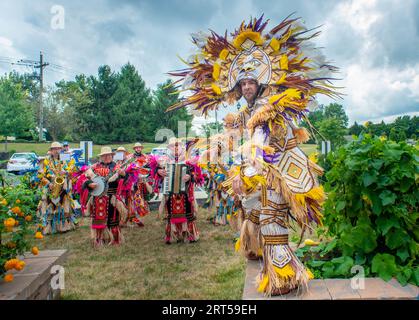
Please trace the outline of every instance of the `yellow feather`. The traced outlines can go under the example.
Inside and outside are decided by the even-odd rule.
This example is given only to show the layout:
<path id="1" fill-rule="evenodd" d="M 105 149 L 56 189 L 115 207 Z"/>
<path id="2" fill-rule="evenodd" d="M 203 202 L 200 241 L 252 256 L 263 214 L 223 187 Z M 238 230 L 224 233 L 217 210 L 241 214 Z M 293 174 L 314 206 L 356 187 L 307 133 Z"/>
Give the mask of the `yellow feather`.
<path id="1" fill-rule="evenodd" d="M 314 279 L 314 276 L 312 272 L 310 272 L 312 271 L 307 268 L 306 270 L 309 276 L 310 281 L 311 280 Z"/>
<path id="2" fill-rule="evenodd" d="M 269 104 L 273 105 L 275 103 L 283 96 L 281 95 L 274 95 L 270 97 L 268 101 L 269 101 Z"/>
<path id="3" fill-rule="evenodd" d="M 283 73 L 281 77 L 276 83 L 276 85 L 280 85 L 284 83 L 286 79 L 286 73 Z"/>
<path id="4" fill-rule="evenodd" d="M 211 86 L 215 94 L 220 95 L 221 95 L 221 90 L 219 86 L 214 83 L 212 83 Z"/>
<path id="5" fill-rule="evenodd" d="M 280 43 L 279 42 L 276 38 L 272 38 L 271 43 L 270 41 L 270 45 L 274 52 L 278 51 L 280 47 Z"/>
<path id="6" fill-rule="evenodd" d="M 288 59 L 287 55 L 282 55 L 280 59 L 280 69 L 284 70 L 288 70 Z"/>
<path id="7" fill-rule="evenodd" d="M 288 89 L 283 92 L 283 94 L 289 99 L 300 99 L 301 97 L 301 92 L 297 89 Z"/>
<path id="8" fill-rule="evenodd" d="M 213 71 L 212 75 L 214 80 L 218 80 L 220 76 L 220 65 L 216 63 L 213 66 Z"/>
<path id="9" fill-rule="evenodd" d="M 234 39 L 233 44 L 237 49 L 241 49 L 241 45 L 248 39 L 249 39 L 255 42 L 257 46 L 258 45 L 262 45 L 263 44 L 263 40 L 260 33 L 259 32 L 249 31 L 245 31 L 241 33 Z"/>
<path id="10" fill-rule="evenodd" d="M 295 200 L 305 207 L 306 203 L 306 198 L 310 198 L 317 201 L 322 202 L 325 200 L 325 195 L 324 191 L 323 186 L 319 186 L 311 189 L 309 192 L 300 194 L 295 194 Z"/>
<path id="11" fill-rule="evenodd" d="M 259 285 L 257 291 L 261 293 L 264 292 L 269 282 L 269 279 L 267 275 L 264 275 L 262 280 Z"/>
<path id="12" fill-rule="evenodd" d="M 222 60 L 226 60 L 226 59 L 229 54 L 229 53 L 228 49 L 224 49 L 220 52 L 219 57 Z"/>
<path id="13" fill-rule="evenodd" d="M 278 275 L 283 278 L 290 278 L 296 275 L 293 269 L 290 265 L 291 264 L 288 264 L 283 267 L 284 268 L 279 268 L 274 266 L 274 269 L 277 274 Z"/>
<path id="14" fill-rule="evenodd" d="M 240 239 L 238 239 L 235 244 L 235 250 L 237 253 L 240 249 Z"/>

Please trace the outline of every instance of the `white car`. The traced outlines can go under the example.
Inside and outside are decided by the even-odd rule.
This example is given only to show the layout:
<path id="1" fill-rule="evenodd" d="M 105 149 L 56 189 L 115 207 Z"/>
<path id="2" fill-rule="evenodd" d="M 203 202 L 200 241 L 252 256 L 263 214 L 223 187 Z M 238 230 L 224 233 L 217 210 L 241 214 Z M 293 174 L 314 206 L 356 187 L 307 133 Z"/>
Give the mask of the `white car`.
<path id="1" fill-rule="evenodd" d="M 152 155 L 163 156 L 168 154 L 168 149 L 166 148 L 153 148 L 150 154 Z"/>
<path id="2" fill-rule="evenodd" d="M 37 155 L 34 153 L 14 153 L 7 163 L 7 172 L 13 172 L 18 173 L 26 170 L 33 169 L 33 163 L 34 159 L 38 159 Z"/>

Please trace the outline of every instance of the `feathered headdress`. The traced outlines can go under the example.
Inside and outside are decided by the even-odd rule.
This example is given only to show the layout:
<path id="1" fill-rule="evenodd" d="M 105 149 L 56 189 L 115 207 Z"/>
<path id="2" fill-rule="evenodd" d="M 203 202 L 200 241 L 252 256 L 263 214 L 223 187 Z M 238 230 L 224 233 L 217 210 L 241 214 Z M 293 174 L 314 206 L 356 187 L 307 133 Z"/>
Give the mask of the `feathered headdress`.
<path id="1" fill-rule="evenodd" d="M 335 98 L 340 96 L 331 82 L 331 74 L 338 69 L 327 63 L 320 51 L 309 40 L 319 35 L 319 31 L 313 33 L 302 25 L 299 18 L 291 19 L 290 16 L 269 31 L 265 31 L 270 20 L 264 20 L 263 15 L 258 19 L 251 19 L 249 23 L 242 22 L 239 28 L 229 35 L 219 35 L 212 30 L 209 35 L 202 33 L 192 34 L 192 42 L 197 46 L 197 52 L 184 61 L 189 68 L 168 73 L 179 78 L 173 85 L 182 84 L 182 90 L 192 93 L 167 109 L 169 111 L 191 105 L 195 111 L 207 115 L 208 111 L 217 109 L 219 105 L 225 102 L 232 104 L 242 97 L 237 87 L 240 80 L 247 78 L 256 79 L 258 83 L 269 87 L 275 96 L 270 102 L 293 115 L 307 112 L 307 106 L 313 101 L 316 94 L 322 94 Z"/>

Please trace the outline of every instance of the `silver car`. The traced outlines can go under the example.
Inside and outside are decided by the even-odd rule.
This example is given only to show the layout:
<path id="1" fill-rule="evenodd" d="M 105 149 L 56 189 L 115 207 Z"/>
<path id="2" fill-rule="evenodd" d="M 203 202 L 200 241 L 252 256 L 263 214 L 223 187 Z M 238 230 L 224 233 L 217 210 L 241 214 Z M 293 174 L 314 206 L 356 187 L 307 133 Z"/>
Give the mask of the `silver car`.
<path id="1" fill-rule="evenodd" d="M 37 155 L 34 153 L 14 153 L 7 163 L 7 172 L 11 172 L 18 173 L 24 171 L 29 170 L 34 168 L 33 164 L 36 159 L 38 159 Z"/>

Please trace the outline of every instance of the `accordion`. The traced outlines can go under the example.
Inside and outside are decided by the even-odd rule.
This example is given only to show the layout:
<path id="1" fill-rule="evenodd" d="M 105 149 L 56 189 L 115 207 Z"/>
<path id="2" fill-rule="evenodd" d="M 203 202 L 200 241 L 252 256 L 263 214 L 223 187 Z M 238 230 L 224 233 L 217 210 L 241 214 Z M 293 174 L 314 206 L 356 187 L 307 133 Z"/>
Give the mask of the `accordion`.
<path id="1" fill-rule="evenodd" d="M 167 174 L 163 181 L 163 188 L 162 193 L 166 195 L 170 193 L 174 193 L 177 194 L 186 190 L 185 183 L 182 178 L 187 174 L 187 165 L 183 163 L 170 164 L 168 162 L 165 167 Z"/>

